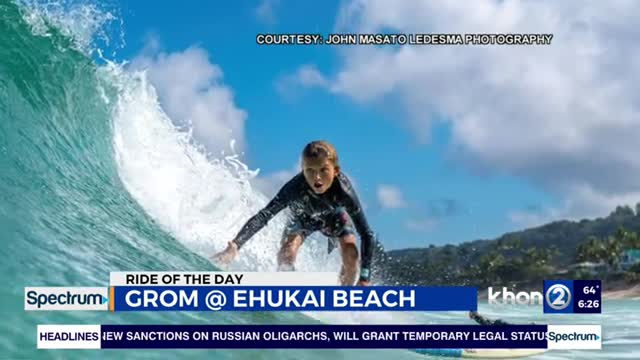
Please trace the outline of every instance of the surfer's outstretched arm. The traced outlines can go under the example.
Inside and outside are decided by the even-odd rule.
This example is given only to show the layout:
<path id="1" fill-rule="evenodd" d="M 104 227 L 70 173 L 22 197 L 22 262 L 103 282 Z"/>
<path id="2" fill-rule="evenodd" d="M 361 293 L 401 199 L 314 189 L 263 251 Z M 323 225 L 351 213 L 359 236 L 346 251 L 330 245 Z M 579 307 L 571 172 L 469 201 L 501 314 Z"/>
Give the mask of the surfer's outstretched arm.
<path id="1" fill-rule="evenodd" d="M 499 319 L 493 320 L 489 319 L 484 316 L 480 315 L 477 311 L 470 311 L 469 313 L 469 317 L 476 322 L 481 325 L 499 325 L 497 326 L 505 325 L 509 325 L 509 324 Z"/>
<path id="2" fill-rule="evenodd" d="M 221 264 L 226 264 L 233 260 L 237 255 L 240 248 L 247 242 L 260 230 L 276 215 L 286 207 L 292 198 L 292 188 L 294 185 L 294 178 L 285 184 L 268 204 L 246 222 L 233 240 L 229 242 L 227 248 L 221 252 L 214 255 L 210 258 L 215 262 Z"/>
<path id="3" fill-rule="evenodd" d="M 283 194 L 279 193 L 262 209 L 247 221 L 232 241 L 237 247 L 239 249 L 259 231 L 268 224 L 269 221 L 282 210 L 286 207 L 286 200 Z"/>

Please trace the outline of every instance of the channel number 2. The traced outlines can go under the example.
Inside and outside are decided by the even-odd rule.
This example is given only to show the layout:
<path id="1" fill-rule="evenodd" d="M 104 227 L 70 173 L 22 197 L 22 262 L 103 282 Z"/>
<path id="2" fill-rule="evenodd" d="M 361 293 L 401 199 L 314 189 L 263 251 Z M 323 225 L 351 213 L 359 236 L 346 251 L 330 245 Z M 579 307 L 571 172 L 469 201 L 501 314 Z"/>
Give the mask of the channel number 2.
<path id="1" fill-rule="evenodd" d="M 571 299 L 571 293 L 568 287 L 562 284 L 557 284 L 550 286 L 545 295 L 545 299 L 549 307 L 555 310 L 562 310 L 569 306 Z"/>

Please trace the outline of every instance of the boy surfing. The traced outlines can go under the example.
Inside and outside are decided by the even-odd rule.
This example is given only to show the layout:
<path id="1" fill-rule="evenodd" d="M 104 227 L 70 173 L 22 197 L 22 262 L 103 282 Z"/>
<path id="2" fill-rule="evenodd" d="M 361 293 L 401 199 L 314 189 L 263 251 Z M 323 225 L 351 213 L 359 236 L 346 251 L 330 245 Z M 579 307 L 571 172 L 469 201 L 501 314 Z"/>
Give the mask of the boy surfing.
<path id="1" fill-rule="evenodd" d="M 371 265 L 375 243 L 374 233 L 369 226 L 360 202 L 350 181 L 341 171 L 335 147 L 326 141 L 313 141 L 305 146 L 302 152 L 301 171 L 287 182 L 267 205 L 247 221 L 236 236 L 223 251 L 212 256 L 212 260 L 219 264 L 227 264 L 235 258 L 244 244 L 282 210 L 288 207 L 293 214 L 285 228 L 277 258 L 279 271 L 295 271 L 295 262 L 298 251 L 308 236 L 317 231 L 328 237 L 328 251 L 330 252 L 339 244 L 342 262 L 340 273 L 340 283 L 345 286 L 358 285 L 365 286 L 369 285 Z M 361 239 L 360 271 L 357 283 L 359 254 L 356 244 L 356 230 Z"/>

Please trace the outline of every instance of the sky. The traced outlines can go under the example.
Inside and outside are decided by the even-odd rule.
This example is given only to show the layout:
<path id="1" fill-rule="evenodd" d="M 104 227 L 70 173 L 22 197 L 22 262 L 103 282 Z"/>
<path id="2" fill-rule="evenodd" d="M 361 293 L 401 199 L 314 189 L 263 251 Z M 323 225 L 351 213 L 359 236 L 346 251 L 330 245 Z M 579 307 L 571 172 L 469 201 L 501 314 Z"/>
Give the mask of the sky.
<path id="1" fill-rule="evenodd" d="M 298 170 L 299 153 L 308 141 L 326 139 L 337 147 L 343 171 L 352 178 L 371 224 L 387 248 L 425 247 L 487 238 L 561 219 L 577 220 L 608 215 L 617 205 L 640 202 L 640 161 L 637 156 L 640 53 L 634 41 L 639 34 L 635 22 L 640 11 L 633 1 L 588 2 L 520 1 L 325 1 L 321 3 L 275 0 L 232 2 L 185 1 L 180 3 L 115 1 L 126 44 L 113 57 L 130 61 L 132 66 L 146 69 L 164 108 L 175 122 L 193 124 L 194 138 L 213 153 L 228 151 L 231 138 L 248 167 L 261 170 L 254 184 L 269 197 Z M 266 46 L 255 43 L 259 33 L 384 33 L 553 33 L 552 45 L 542 46 Z"/>

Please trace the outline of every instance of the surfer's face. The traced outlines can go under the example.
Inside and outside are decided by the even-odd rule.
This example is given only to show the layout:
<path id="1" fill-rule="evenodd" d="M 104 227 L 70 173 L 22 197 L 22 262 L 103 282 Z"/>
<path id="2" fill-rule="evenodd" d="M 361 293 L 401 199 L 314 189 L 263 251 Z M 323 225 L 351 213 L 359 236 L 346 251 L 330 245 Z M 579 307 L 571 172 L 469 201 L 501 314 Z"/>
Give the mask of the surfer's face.
<path id="1" fill-rule="evenodd" d="M 338 171 L 331 161 L 324 159 L 305 159 L 303 162 L 303 171 L 306 181 L 311 189 L 317 194 L 321 194 L 327 191 L 331 185 L 335 176 L 337 175 Z"/>

